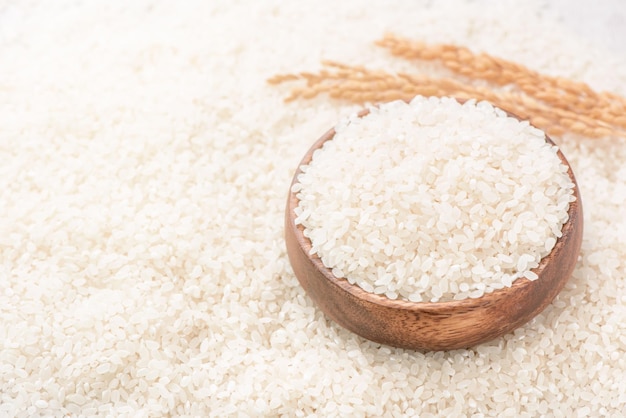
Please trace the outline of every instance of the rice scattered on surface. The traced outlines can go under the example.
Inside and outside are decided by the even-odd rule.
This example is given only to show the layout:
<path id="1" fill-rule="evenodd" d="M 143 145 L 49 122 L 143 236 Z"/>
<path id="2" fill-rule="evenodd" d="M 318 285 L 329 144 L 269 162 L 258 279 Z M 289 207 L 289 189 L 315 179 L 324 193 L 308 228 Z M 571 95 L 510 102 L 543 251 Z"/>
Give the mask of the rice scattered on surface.
<path id="1" fill-rule="evenodd" d="M 467 416 L 528 417 L 625 416 L 626 394 L 626 139 L 588 140 L 581 138 L 555 138 L 576 172 L 585 206 L 585 233 L 581 257 L 571 280 L 549 308 L 513 334 L 468 350 L 422 353 L 380 346 L 356 336 L 327 320 L 305 295 L 288 265 L 283 238 L 284 201 L 296 164 L 320 133 L 355 109 L 324 99 L 283 104 L 284 91 L 264 83 L 273 74 L 313 69 L 325 58 L 406 72 L 416 67 L 370 45 L 387 31 L 431 42 L 452 42 L 526 64 L 541 71 L 586 81 L 596 88 L 626 94 L 626 58 L 590 45 L 558 24 L 534 2 L 434 2 L 396 1 L 239 2 L 193 1 L 188 2 L 95 0 L 87 2 L 5 2 L 0 5 L 0 334 L 0 416 L 237 416 Z"/>
<path id="2" fill-rule="evenodd" d="M 462 105 L 452 98 L 426 98 L 418 96 L 409 103 L 398 101 L 371 108 L 369 115 L 344 118 L 336 127 L 334 137 L 313 153 L 312 162 L 301 167 L 302 172 L 292 188 L 299 200 L 295 222 L 305 227 L 303 234 L 312 241 L 311 254 L 317 254 L 337 278 L 344 278 L 369 292 L 416 302 L 475 298 L 510 285 L 519 278 L 538 279 L 532 270 L 552 249 L 568 216 L 569 203 L 574 200 L 573 184 L 557 154 L 558 148 L 547 143 L 543 132 L 506 114 L 486 102 L 469 101 Z"/>

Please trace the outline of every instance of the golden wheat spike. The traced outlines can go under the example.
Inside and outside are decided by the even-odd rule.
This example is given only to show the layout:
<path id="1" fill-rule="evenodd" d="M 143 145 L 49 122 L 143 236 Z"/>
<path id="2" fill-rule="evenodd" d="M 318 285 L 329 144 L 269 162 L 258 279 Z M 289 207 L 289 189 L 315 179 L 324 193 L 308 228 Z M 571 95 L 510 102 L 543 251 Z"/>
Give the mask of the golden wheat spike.
<path id="1" fill-rule="evenodd" d="M 463 99 L 487 100 L 493 104 L 531 122 L 551 135 L 559 135 L 570 132 L 590 137 L 602 137 L 626 134 L 626 99 L 611 93 L 597 93 L 585 84 L 561 78 L 542 75 L 519 64 L 484 54 L 474 54 L 468 48 L 451 45 L 438 45 L 432 46 L 388 35 L 376 44 L 387 48 L 395 55 L 408 59 L 440 60 L 451 71 L 468 78 L 471 82 L 447 78 L 439 78 L 418 74 L 392 73 L 334 61 L 324 61 L 322 70 L 316 73 L 308 72 L 278 75 L 267 80 L 271 85 L 295 81 L 304 81 L 306 85 L 293 88 L 286 100 L 309 99 L 325 93 L 331 98 L 357 103 L 376 103 L 400 99 L 408 100 L 416 95 L 433 96 L 451 96 Z M 493 86 L 474 86 L 472 80 L 485 80 Z M 503 85 L 513 89 L 505 91 L 500 89 Z"/>

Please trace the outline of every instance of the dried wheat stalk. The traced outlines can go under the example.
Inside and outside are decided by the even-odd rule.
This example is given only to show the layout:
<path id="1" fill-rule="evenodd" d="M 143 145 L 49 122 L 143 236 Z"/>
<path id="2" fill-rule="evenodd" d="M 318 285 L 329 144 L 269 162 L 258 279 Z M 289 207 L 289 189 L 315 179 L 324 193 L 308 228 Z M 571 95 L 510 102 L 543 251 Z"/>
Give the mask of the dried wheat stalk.
<path id="1" fill-rule="evenodd" d="M 307 73 L 278 75 L 267 81 L 272 84 L 278 84 L 289 81 L 302 80 L 306 81 L 305 86 L 294 88 L 286 101 L 290 101 L 300 98 L 311 98 L 321 94 L 327 94 L 333 98 L 346 100 L 355 103 L 372 103 L 403 99 L 408 100 L 416 95 L 431 96 L 450 96 L 463 99 L 487 100 L 496 106 L 515 114 L 523 119 L 527 119 L 534 125 L 552 135 L 560 135 L 567 131 L 590 137 L 600 137 L 619 134 L 620 129 L 607 123 L 565 108 L 554 107 L 523 93 L 496 91 L 488 88 L 469 85 L 450 78 L 435 78 L 422 75 L 402 74 L 392 74 L 382 71 L 369 70 L 361 66 L 352 66 L 334 62 L 323 62 L 326 68 L 318 73 Z"/>
<path id="2" fill-rule="evenodd" d="M 586 84 L 559 77 L 554 77 L 541 74 L 519 64 L 492 56 L 485 53 L 476 54 L 464 47 L 453 45 L 427 45 L 423 43 L 400 38 L 393 35 L 388 35 L 376 44 L 386 48 L 394 55 L 407 59 L 417 59 L 441 62 L 449 70 L 472 79 L 481 79 L 498 86 L 513 85 L 527 95 L 545 103 L 555 109 L 570 111 L 577 114 L 576 120 L 583 116 L 626 130 L 626 98 L 606 92 L 597 93 Z"/>

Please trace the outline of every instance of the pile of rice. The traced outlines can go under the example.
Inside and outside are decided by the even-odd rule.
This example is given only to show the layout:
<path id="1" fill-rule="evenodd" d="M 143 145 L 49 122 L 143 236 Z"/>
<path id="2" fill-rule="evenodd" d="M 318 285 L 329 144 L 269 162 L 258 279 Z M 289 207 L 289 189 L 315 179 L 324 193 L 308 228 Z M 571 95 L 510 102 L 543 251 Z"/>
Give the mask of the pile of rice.
<path id="1" fill-rule="evenodd" d="M 303 234 L 311 240 L 311 254 L 317 254 L 336 277 L 343 278 L 369 292 L 416 302 L 474 298 L 511 285 L 518 278 L 537 279 L 538 275 L 532 270 L 553 248 L 568 217 L 569 202 L 574 200 L 572 182 L 557 153 L 558 148 L 548 143 L 543 132 L 484 102 L 469 101 L 462 105 L 452 98 L 426 98 L 418 96 L 409 103 L 397 101 L 372 108 L 366 116 L 346 118 L 336 126 L 334 137 L 313 153 L 311 163 L 303 165 L 292 190 L 298 198 L 295 223 L 304 225 Z"/>
<path id="2" fill-rule="evenodd" d="M 419 71 L 421 65 L 397 59 L 371 44 L 388 30 L 419 41 L 456 43 L 522 63 L 540 71 L 562 75 L 626 96 L 626 57 L 586 42 L 559 23 L 537 2 L 426 1 L 401 0 L 286 2 L 276 0 L 239 2 L 139 0 L 131 2 L 103 0 L 0 2 L 0 339 L 0 417 L 63 416 L 423 416 L 562 416 L 625 416 L 626 395 L 626 139 L 594 140 L 573 137 L 555 138 L 576 172 L 585 208 L 585 233 L 581 257 L 571 280 L 549 308 L 514 333 L 472 349 L 424 353 L 381 346 L 358 337 L 328 320 L 307 297 L 289 267 L 282 235 L 286 194 L 298 161 L 315 140 L 334 123 L 357 109 L 325 98 L 284 104 L 286 90 L 267 85 L 265 79 L 278 73 L 318 69 L 322 58 L 396 71 Z"/>

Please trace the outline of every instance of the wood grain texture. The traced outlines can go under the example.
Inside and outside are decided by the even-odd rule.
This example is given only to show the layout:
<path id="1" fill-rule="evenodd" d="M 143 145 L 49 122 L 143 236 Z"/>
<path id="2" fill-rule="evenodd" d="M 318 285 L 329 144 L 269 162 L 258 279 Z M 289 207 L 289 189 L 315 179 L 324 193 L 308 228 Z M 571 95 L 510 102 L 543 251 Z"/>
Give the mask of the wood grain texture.
<path id="1" fill-rule="evenodd" d="M 343 279 L 336 278 L 329 269 L 325 267 L 317 255 L 309 255 L 311 241 L 303 235 L 303 226 L 295 224 L 295 209 L 299 203 L 296 195 L 290 191 L 285 214 L 285 239 L 290 262 L 299 281 L 307 293 L 325 314 L 343 327 L 372 341 L 397 347 L 421 350 L 449 350 L 470 347 L 499 337 L 523 325 L 546 308 L 561 290 L 573 272 L 582 243 L 583 223 L 581 199 L 575 177 L 564 155 L 559 151 L 558 156 L 569 168 L 568 173 L 575 185 L 574 192 L 577 201 L 570 203 L 568 222 L 562 228 L 563 234 L 549 255 L 543 258 L 539 266 L 532 270 L 540 276 L 538 280 L 517 279 L 510 288 L 505 288 L 486 294 L 480 298 L 436 303 L 426 302 L 415 303 L 406 301 L 389 299 L 384 296 L 369 293 Z M 324 142 L 333 138 L 335 131 L 331 129 L 319 139 L 305 155 L 299 166 L 307 164 L 311 161 L 313 151 L 321 147 Z M 298 167 L 293 179 L 292 186 L 301 172 Z M 364 116 L 369 111 L 362 111 L 359 115 Z"/>

